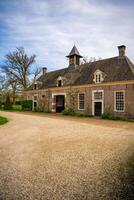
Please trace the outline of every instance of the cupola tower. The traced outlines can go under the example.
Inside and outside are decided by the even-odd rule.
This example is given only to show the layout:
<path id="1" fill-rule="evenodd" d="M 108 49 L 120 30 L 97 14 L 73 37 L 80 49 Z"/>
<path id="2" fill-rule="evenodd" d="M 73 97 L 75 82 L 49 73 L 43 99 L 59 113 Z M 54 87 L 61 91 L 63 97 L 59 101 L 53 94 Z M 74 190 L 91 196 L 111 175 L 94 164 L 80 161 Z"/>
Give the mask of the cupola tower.
<path id="1" fill-rule="evenodd" d="M 80 65 L 80 58 L 82 58 L 82 57 L 77 49 L 75 45 L 74 45 L 68 56 L 65 57 L 69 58 L 69 67 L 74 67 Z"/>

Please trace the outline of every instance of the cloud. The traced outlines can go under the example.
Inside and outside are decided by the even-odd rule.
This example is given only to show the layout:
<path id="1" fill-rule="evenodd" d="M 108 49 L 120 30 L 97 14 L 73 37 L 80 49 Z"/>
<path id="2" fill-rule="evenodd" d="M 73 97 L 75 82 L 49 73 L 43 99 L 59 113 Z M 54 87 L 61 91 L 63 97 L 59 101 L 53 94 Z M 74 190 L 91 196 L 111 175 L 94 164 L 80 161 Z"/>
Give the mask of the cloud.
<path id="1" fill-rule="evenodd" d="M 0 27 L 4 25 L 1 30 L 2 34 L 0 41 L 2 43 L 1 52 L 1 57 L 10 50 L 14 49 L 17 46 L 24 46 L 29 54 L 35 53 L 37 56 L 37 64 L 40 66 L 47 66 L 49 70 L 67 66 L 67 61 L 65 57 L 71 49 L 74 43 L 76 44 L 82 55 L 90 57 L 91 56 L 104 58 L 114 56 L 118 53 L 116 49 L 118 45 L 125 44 L 128 48 L 127 55 L 134 61 L 133 53 L 134 51 L 134 47 L 133 34 L 134 36 L 133 20 L 134 16 L 133 9 L 131 2 L 126 5 L 123 2 L 116 4 L 109 1 L 102 1 L 101 5 L 99 1 L 77 0 L 70 1 L 60 0 L 51 0 L 47 1 L 43 0 L 23 0 L 20 6 L 20 1 L 15 0 L 11 1 L 7 0 L 0 2 L 0 9 L 5 8 L 4 12 L 1 12 L 0 17 Z"/>

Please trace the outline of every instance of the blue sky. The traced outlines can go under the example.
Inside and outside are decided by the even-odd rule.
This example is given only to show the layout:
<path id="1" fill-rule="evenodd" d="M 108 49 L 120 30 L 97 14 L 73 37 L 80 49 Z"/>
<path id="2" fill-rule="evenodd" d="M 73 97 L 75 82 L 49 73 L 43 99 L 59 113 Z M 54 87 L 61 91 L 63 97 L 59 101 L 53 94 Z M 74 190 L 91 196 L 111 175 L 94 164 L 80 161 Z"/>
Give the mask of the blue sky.
<path id="1" fill-rule="evenodd" d="M 65 57 L 69 52 L 74 44 L 76 45 L 82 55 L 89 58 L 92 57 L 100 57 L 105 58 L 118 55 L 117 46 L 123 44 L 127 46 L 127 55 L 134 63 L 134 27 L 133 23 L 134 15 L 134 3 L 130 0 L 113 0 L 111 1 L 105 0 L 43 0 L 0 0 L 0 61 L 2 62 L 6 53 L 15 49 L 15 47 L 23 46 L 28 54 L 37 54 L 37 65 L 41 67 L 47 67 L 49 71 L 54 69 L 66 67 L 68 63 Z"/>

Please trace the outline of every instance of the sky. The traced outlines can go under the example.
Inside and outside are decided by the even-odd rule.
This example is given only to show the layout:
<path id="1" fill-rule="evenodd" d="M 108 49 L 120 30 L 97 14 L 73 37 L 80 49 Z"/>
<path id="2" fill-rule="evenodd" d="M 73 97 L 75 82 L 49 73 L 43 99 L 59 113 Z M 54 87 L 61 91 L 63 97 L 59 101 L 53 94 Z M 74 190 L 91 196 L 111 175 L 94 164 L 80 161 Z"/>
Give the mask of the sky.
<path id="1" fill-rule="evenodd" d="M 28 55 L 37 54 L 36 65 L 40 67 L 47 67 L 49 71 L 66 67 L 68 66 L 68 61 L 66 57 L 69 53 L 74 44 L 75 44 L 82 56 L 90 58 L 91 57 L 97 57 L 106 58 L 116 56 L 118 55 L 118 51 L 117 46 L 122 45 L 127 45 L 126 54 L 134 63 L 134 1 L 132 0 L 66 0 L 0 0 L 0 62 L 4 62 L 4 57 L 9 51 L 12 52 L 17 47 L 24 47 L 24 48 Z"/>

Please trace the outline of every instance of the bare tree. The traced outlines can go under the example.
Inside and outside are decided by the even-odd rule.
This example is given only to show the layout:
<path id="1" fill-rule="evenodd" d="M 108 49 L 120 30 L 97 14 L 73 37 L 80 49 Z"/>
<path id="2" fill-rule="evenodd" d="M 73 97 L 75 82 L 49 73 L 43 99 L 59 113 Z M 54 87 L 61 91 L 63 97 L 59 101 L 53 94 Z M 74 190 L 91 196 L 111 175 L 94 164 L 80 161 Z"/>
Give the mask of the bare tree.
<path id="1" fill-rule="evenodd" d="M 31 82 L 35 82 L 40 74 L 42 70 L 41 68 L 36 66 L 37 67 L 33 68 L 33 70 L 31 72 Z"/>
<path id="2" fill-rule="evenodd" d="M 7 78 L 6 78 L 8 89 L 9 89 L 12 96 L 12 101 L 14 105 L 15 103 L 15 102 L 17 94 L 20 90 L 21 89 L 19 84 L 18 83 L 17 79 L 11 74 L 7 73 L 9 74 L 6 74 Z"/>
<path id="3" fill-rule="evenodd" d="M 2 92 L 5 86 L 4 81 L 5 83 L 5 77 L 1 75 L 0 76 L 0 92 Z"/>
<path id="4" fill-rule="evenodd" d="M 32 67 L 33 66 L 31 65 L 35 63 L 35 59 L 36 55 L 28 56 L 25 52 L 23 47 L 17 47 L 15 51 L 11 53 L 11 52 L 6 55 L 6 59 L 5 63 L 2 67 L 3 72 L 5 72 L 5 74 L 11 77 L 12 77 L 10 81 L 13 85 L 11 86 L 16 87 L 16 81 L 17 83 L 17 84 L 21 85 L 24 90 L 28 87 L 30 81 L 29 78 L 30 72 Z"/>
<path id="5" fill-rule="evenodd" d="M 0 76 L 0 102 L 3 102 L 5 99 L 5 95 L 8 87 L 7 84 L 5 76 L 1 75 Z"/>
<path id="6" fill-rule="evenodd" d="M 93 57 L 89 57 L 91 58 L 85 57 L 83 57 L 83 59 L 81 63 L 81 64 L 90 63 L 103 59 L 100 57 L 97 58 Z"/>

